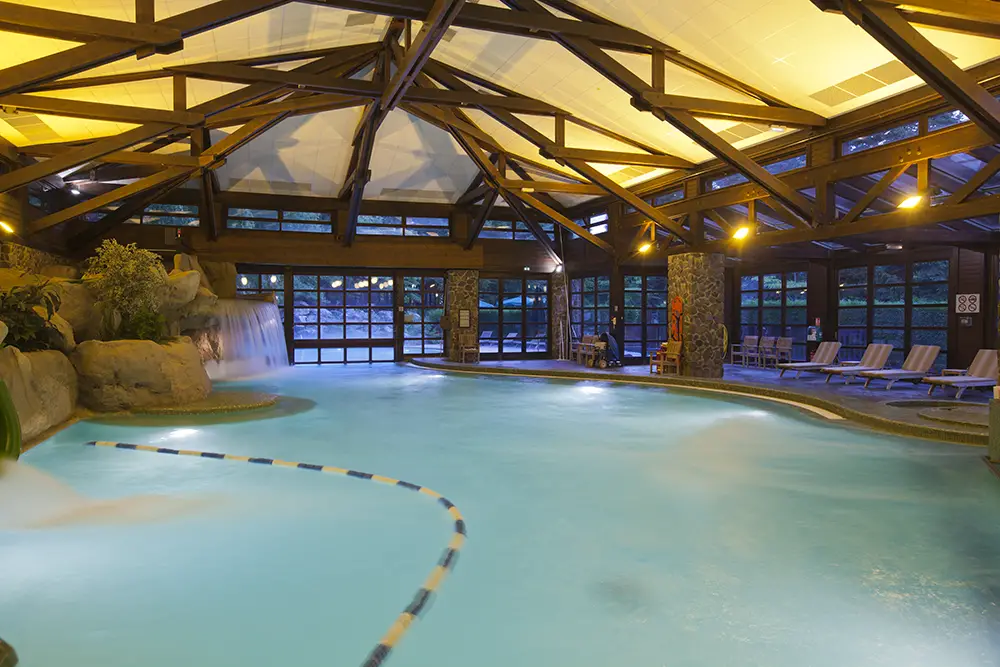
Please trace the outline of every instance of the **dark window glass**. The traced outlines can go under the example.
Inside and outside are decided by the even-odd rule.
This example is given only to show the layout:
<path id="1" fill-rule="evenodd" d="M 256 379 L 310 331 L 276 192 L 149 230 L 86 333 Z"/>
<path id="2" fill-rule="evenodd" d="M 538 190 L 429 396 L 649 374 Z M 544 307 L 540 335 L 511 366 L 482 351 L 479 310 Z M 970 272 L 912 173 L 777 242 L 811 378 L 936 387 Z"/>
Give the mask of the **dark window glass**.
<path id="1" fill-rule="evenodd" d="M 849 155 L 914 137 L 919 134 L 919 124 L 917 120 L 903 125 L 844 141 L 841 147 L 842 155 Z"/>

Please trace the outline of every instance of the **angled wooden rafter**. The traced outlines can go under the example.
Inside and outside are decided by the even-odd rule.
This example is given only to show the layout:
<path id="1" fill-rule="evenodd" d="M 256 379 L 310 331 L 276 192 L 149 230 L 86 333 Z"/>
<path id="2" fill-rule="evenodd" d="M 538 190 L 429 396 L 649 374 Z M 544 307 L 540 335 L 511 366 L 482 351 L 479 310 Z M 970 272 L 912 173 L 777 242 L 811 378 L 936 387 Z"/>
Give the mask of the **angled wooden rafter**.
<path id="1" fill-rule="evenodd" d="M 1000 142 L 1000 102 L 909 23 L 904 15 L 894 7 L 872 2 L 855 0 L 812 0 L 820 9 L 835 7 L 863 29 L 912 71 L 946 99 L 952 102 L 996 141 Z M 992 0 L 968 3 L 970 8 L 997 4 Z M 937 6 L 957 9 L 966 3 L 942 3 Z M 994 17 L 1000 14 L 997 8 L 988 10 Z"/>
<path id="2" fill-rule="evenodd" d="M 467 240 L 465 244 L 465 249 L 471 249 L 473 246 L 490 215 L 494 207 L 499 196 L 499 191 L 492 188 L 488 188 L 488 192 L 478 208 L 470 226 Z"/>
<path id="3" fill-rule="evenodd" d="M 631 96 L 634 105 L 669 123 L 697 144 L 742 173 L 750 180 L 766 189 L 787 208 L 805 221 L 812 221 L 811 204 L 807 199 L 786 187 L 782 181 L 769 173 L 761 166 L 713 132 L 687 111 L 658 107 L 643 99 L 647 93 L 659 93 L 652 86 L 605 52 L 591 40 L 581 37 L 562 35 L 555 37 L 564 47 Z M 536 0 L 504 0 L 507 5 L 535 15 L 549 12 Z"/>
<path id="4" fill-rule="evenodd" d="M 75 42 L 89 42 L 99 39 L 107 39 L 168 49 L 160 52 L 171 53 L 182 48 L 182 34 L 179 29 L 152 23 L 122 21 L 7 2 L 0 2 L 0 31 L 18 33 Z"/>
<path id="5" fill-rule="evenodd" d="M 31 90 L 34 86 L 61 78 L 134 55 L 141 46 L 135 43 L 114 39 L 103 38 L 67 50 L 0 70 L 0 95 Z M 289 0 L 218 0 L 210 4 L 200 7 L 158 21 L 152 26 L 178 31 L 183 39 L 284 4 Z"/>

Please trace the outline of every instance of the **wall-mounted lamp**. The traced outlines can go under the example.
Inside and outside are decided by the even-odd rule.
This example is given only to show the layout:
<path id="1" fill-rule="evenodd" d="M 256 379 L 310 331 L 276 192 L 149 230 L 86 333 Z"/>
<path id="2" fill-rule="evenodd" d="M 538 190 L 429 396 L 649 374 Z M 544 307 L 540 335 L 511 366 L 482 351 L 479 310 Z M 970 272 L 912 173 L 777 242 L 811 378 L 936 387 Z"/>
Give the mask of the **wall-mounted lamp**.
<path id="1" fill-rule="evenodd" d="M 732 238 L 736 240 L 741 240 L 746 239 L 749 235 L 751 230 L 749 226 L 744 225 L 735 230 L 732 235 Z"/>
<path id="2" fill-rule="evenodd" d="M 898 209 L 912 209 L 916 207 L 923 199 L 923 195 L 913 195 L 908 197 L 898 204 Z"/>
<path id="3" fill-rule="evenodd" d="M 652 248 L 652 243 L 644 243 L 638 247 L 638 252 L 644 254 L 649 252 Z"/>
<path id="4" fill-rule="evenodd" d="M 0 221 L 0 230 L 7 234 L 15 234 L 15 230 L 12 225 L 4 221 Z"/>

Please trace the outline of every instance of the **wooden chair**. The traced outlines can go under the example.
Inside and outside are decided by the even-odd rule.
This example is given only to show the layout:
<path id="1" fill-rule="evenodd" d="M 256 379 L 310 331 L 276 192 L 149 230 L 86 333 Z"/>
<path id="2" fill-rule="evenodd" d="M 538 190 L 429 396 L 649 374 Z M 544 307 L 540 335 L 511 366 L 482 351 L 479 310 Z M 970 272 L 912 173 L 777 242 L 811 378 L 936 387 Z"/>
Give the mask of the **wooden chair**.
<path id="1" fill-rule="evenodd" d="M 471 355 L 475 363 L 480 363 L 480 352 L 479 339 L 475 332 L 462 332 L 458 334 L 458 352 L 461 363 L 466 363 L 469 356 Z"/>
<path id="2" fill-rule="evenodd" d="M 675 374 L 680 375 L 681 371 L 682 347 L 682 341 L 670 341 L 665 343 L 661 344 L 661 348 L 650 355 L 650 373 L 656 372 L 660 374 L 664 374 L 666 366 L 673 366 Z"/>
<path id="3" fill-rule="evenodd" d="M 748 361 L 757 359 L 758 349 L 759 336 L 745 336 L 741 344 L 733 344 L 731 347 L 731 363 L 736 364 L 738 356 L 741 363 L 745 368 L 748 364 Z"/>
<path id="4" fill-rule="evenodd" d="M 595 343 L 598 336 L 590 335 L 586 335 L 581 337 L 580 341 L 573 344 L 571 357 L 575 359 L 578 364 L 585 364 L 589 360 L 591 364 L 596 351 Z"/>
<path id="5" fill-rule="evenodd" d="M 768 360 L 776 358 L 775 349 L 777 337 L 761 337 L 759 342 L 758 351 L 758 355 L 756 361 L 756 365 L 760 367 L 766 367 Z"/>
<path id="6" fill-rule="evenodd" d="M 770 360 L 777 369 L 779 363 L 790 363 L 792 359 L 793 349 L 793 339 L 789 337 L 778 338 L 773 348 L 762 349 L 762 356 L 763 364 L 766 368 Z"/>

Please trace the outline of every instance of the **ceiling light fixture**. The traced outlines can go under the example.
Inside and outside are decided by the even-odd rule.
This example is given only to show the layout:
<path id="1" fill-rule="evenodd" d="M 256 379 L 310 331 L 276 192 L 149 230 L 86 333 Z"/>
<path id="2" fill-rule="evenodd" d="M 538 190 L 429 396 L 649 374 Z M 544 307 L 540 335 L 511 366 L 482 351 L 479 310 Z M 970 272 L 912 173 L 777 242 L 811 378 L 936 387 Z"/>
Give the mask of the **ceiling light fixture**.
<path id="1" fill-rule="evenodd" d="M 640 245 L 638 249 L 638 252 L 644 254 L 648 252 L 652 249 L 652 244 L 648 243 L 643 243 L 645 244 Z"/>
<path id="2" fill-rule="evenodd" d="M 77 196 L 81 195 L 81 191 L 75 187 L 74 187 L 70 189 L 70 193 L 75 196 Z"/>
<path id="3" fill-rule="evenodd" d="M 554 272 L 557 273 L 562 273 L 564 269 L 562 263 L 558 263 L 555 267 Z"/>
<path id="4" fill-rule="evenodd" d="M 787 128 L 784 126 L 776 124 L 772 124 L 769 129 L 773 132 L 780 133 L 785 132 Z"/>
<path id="5" fill-rule="evenodd" d="M 923 199 L 923 195 L 913 195 L 903 200 L 898 206 L 899 209 L 912 209 L 916 207 Z"/>
<path id="6" fill-rule="evenodd" d="M 902 244 L 887 244 L 886 247 L 888 250 L 899 251 L 903 250 L 903 248 Z"/>
<path id="7" fill-rule="evenodd" d="M 732 235 L 733 239 L 740 240 L 746 239 L 749 235 L 751 230 L 749 226 L 744 225 L 735 230 L 735 231 Z"/>
<path id="8" fill-rule="evenodd" d="M 529 272 L 531 270 L 530 266 L 524 266 L 523 269 L 525 272 Z"/>

